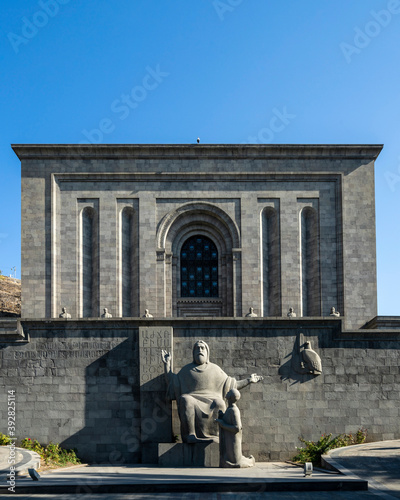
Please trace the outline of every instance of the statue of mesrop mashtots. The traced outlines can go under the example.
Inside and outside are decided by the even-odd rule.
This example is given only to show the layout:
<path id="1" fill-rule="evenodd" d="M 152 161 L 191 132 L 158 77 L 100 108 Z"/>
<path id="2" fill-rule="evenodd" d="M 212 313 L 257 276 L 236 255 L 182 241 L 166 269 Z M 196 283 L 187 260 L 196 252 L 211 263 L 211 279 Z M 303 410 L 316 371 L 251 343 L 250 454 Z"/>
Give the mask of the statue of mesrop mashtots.
<path id="1" fill-rule="evenodd" d="M 227 468 L 247 468 L 255 465 L 255 460 L 253 456 L 248 457 L 242 456 L 242 427 L 240 413 L 236 403 L 240 398 L 240 392 L 236 389 L 231 389 L 228 393 L 226 397 L 228 401 L 229 405 L 225 413 L 220 410 L 218 416 L 217 422 L 220 427 L 220 467 Z"/>
<path id="2" fill-rule="evenodd" d="M 225 411 L 226 407 L 224 399 L 231 389 L 241 389 L 252 383 L 256 383 L 264 378 L 254 373 L 246 379 L 238 381 L 228 375 L 217 365 L 209 361 L 209 347 L 204 341 L 198 340 L 193 347 L 193 362 L 186 365 L 176 374 L 172 372 L 171 367 L 172 358 L 170 353 L 162 350 L 162 360 L 164 364 L 166 378 L 168 385 L 167 394 L 170 399 L 176 399 L 181 426 L 181 433 L 183 442 L 190 443 L 209 441 L 219 442 L 217 420 L 219 411 Z"/>

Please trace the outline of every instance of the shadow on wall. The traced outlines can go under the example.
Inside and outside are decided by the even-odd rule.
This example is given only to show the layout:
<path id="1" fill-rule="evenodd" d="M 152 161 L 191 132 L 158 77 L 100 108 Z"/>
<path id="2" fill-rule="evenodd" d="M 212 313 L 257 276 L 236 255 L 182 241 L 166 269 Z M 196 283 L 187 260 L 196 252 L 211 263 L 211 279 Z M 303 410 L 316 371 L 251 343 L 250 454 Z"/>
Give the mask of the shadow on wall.
<path id="1" fill-rule="evenodd" d="M 140 461 L 140 406 L 139 383 L 139 356 L 137 343 L 132 336 L 124 341 L 88 366 L 85 372 L 85 380 L 86 384 L 85 399 L 84 427 L 61 443 L 64 448 L 77 448 L 78 456 L 84 461 L 116 464 L 129 463 L 136 463 Z M 74 426 L 78 426 L 80 422 L 76 422 Z"/>

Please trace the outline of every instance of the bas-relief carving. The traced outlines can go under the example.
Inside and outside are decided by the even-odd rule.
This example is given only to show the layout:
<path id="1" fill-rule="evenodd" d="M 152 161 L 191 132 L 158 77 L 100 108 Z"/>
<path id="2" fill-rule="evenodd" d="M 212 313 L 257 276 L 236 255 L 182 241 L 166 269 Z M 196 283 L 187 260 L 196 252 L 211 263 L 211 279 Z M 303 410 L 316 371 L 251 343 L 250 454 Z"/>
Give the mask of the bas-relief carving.
<path id="1" fill-rule="evenodd" d="M 141 425 L 141 443 L 151 443 L 170 442 L 172 438 L 172 419 L 171 404 L 165 401 L 165 395 L 166 387 L 164 375 L 164 370 L 160 363 L 159 354 L 162 348 L 172 349 L 173 327 L 168 327 L 152 326 L 152 322 L 148 322 L 148 326 L 140 326 L 138 339 L 139 343 L 139 374 Z"/>
<path id="2" fill-rule="evenodd" d="M 140 385 L 146 390 L 161 390 L 165 393 L 165 384 L 162 366 L 160 366 L 159 357 L 160 348 L 164 347 L 172 349 L 172 327 L 139 327 L 139 345 L 140 367 Z"/>
<path id="3" fill-rule="evenodd" d="M 308 374 L 318 375 L 322 373 L 322 367 L 321 360 L 319 356 L 311 347 L 311 341 L 305 341 L 304 348 L 301 353 L 303 361 L 302 360 L 301 366 L 302 370 L 305 370 Z"/>
<path id="4" fill-rule="evenodd" d="M 153 318 L 153 317 L 152 313 L 151 315 L 148 309 L 145 309 L 145 314 L 144 312 L 143 318 Z"/>
<path id="5" fill-rule="evenodd" d="M 197 341 L 193 348 L 193 362 L 186 365 L 176 374 L 172 372 L 172 355 L 163 349 L 162 354 L 162 360 L 164 364 L 165 375 L 168 385 L 167 394 L 169 398 L 177 401 L 178 411 L 181 424 L 181 434 L 183 442 L 191 443 L 210 441 L 218 442 L 218 425 L 216 421 L 219 411 L 225 411 L 226 407 L 224 400 L 231 389 L 241 389 L 252 383 L 257 383 L 264 377 L 253 374 L 246 379 L 238 381 L 228 375 L 219 367 L 209 361 L 210 354 L 209 346 L 203 341 Z"/>
<path id="6" fill-rule="evenodd" d="M 290 307 L 288 312 L 287 315 L 290 318 L 295 318 L 296 316 L 296 314 L 293 308 L 291 307 Z"/>
<path id="7" fill-rule="evenodd" d="M 302 332 L 296 336 L 292 353 L 286 356 L 287 360 L 279 369 L 279 373 L 282 377 L 282 379 L 290 379 L 299 382 L 303 382 L 307 380 L 307 375 L 313 377 L 322 374 L 322 364 L 320 356 L 312 349 L 310 341 L 304 341 Z"/>
<path id="8" fill-rule="evenodd" d="M 227 468 L 247 468 L 255 465 L 255 460 L 253 456 L 247 457 L 242 456 L 242 427 L 240 413 L 236 403 L 240 398 L 240 392 L 236 389 L 231 389 L 226 396 L 229 405 L 226 411 L 219 410 L 217 422 L 220 429 L 220 467 Z"/>

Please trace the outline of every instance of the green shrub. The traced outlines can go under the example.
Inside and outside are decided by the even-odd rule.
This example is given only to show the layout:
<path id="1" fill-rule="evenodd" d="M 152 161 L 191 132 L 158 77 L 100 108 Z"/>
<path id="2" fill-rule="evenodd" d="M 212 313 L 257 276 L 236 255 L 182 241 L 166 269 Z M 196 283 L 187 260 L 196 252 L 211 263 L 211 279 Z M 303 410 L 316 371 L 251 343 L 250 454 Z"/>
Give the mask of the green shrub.
<path id="1" fill-rule="evenodd" d="M 9 445 L 12 441 L 11 437 L 0 432 L 0 446 L 5 446 Z"/>
<path id="2" fill-rule="evenodd" d="M 35 452 L 38 453 L 42 458 L 43 452 L 44 454 L 44 449 L 37 440 L 32 440 L 29 438 L 24 438 L 21 442 L 21 447 Z"/>
<path id="3" fill-rule="evenodd" d="M 300 463 L 311 462 L 315 465 L 319 466 L 321 463 L 321 456 L 332 449 L 346 446 L 365 443 L 367 435 L 367 430 L 363 428 L 360 428 L 355 435 L 351 434 L 342 434 L 332 438 L 332 434 L 324 435 L 316 442 L 312 441 L 308 441 L 300 437 L 299 438 L 300 441 L 306 445 L 302 448 L 298 448 L 298 453 L 292 460 Z"/>
<path id="4" fill-rule="evenodd" d="M 81 463 L 80 459 L 76 456 L 76 450 L 69 450 L 61 448 L 60 444 L 55 444 L 51 442 L 44 448 L 37 440 L 32 440 L 29 438 L 24 438 L 21 443 L 21 447 L 34 451 L 39 454 L 42 460 L 46 465 L 55 466 L 64 466 L 70 464 L 79 464 Z"/>
<path id="5" fill-rule="evenodd" d="M 367 430 L 364 428 L 359 428 L 355 435 L 351 434 L 345 434 L 338 436 L 339 438 L 340 446 L 347 446 L 360 444 L 364 443 L 367 437 Z"/>
<path id="6" fill-rule="evenodd" d="M 69 463 L 76 464 L 81 463 L 79 459 L 76 455 L 76 450 L 69 450 L 61 448 L 59 444 L 53 444 L 51 441 L 47 446 L 45 450 L 45 454 L 44 459 L 46 463 L 56 463 L 61 465 L 65 465 Z"/>

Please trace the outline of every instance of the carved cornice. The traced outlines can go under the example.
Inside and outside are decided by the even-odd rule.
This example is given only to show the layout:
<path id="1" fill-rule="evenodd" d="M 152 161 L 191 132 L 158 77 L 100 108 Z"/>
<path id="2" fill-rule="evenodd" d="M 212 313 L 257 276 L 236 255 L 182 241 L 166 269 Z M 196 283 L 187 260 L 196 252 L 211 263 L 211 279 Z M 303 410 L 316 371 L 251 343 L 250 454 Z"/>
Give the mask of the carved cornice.
<path id="1" fill-rule="evenodd" d="M 329 172 L 310 172 L 305 173 L 287 172 L 233 172 L 162 172 L 158 173 L 134 172 L 110 172 L 100 173 L 96 172 L 52 173 L 53 181 L 57 184 L 72 182 L 86 183 L 103 182 L 109 183 L 114 182 L 210 182 L 226 181 L 243 183 L 247 181 L 252 182 L 263 182 L 267 181 L 276 182 L 286 181 L 307 182 L 337 182 L 340 178 L 341 173 Z"/>
<path id="2" fill-rule="evenodd" d="M 12 148 L 20 159 L 61 159 L 65 158 L 78 159 L 121 159 L 126 158 L 147 159 L 158 158 L 191 159 L 213 158 L 234 160 L 235 159 L 259 158 L 278 159 L 292 158 L 339 159 L 366 159 L 370 161 L 376 159 L 384 145 L 351 144 L 347 145 L 323 144 L 214 144 L 199 145 L 195 144 L 56 144 L 13 144 Z"/>

